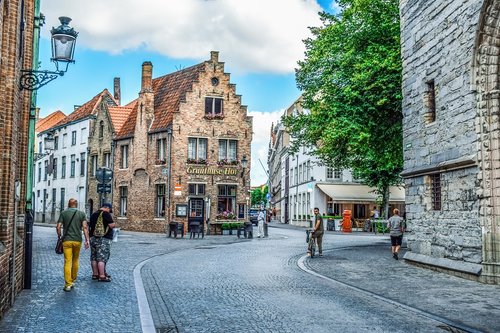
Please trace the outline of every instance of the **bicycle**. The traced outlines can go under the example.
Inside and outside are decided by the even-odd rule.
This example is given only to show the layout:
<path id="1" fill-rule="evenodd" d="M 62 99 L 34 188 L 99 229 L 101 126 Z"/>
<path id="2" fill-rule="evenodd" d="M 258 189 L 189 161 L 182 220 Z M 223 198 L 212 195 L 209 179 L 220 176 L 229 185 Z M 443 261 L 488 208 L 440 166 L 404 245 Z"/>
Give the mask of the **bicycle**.
<path id="1" fill-rule="evenodd" d="M 315 254 L 316 244 L 316 240 L 314 236 L 313 238 L 312 232 L 313 234 L 313 229 L 306 229 L 306 243 L 308 243 L 308 254 L 310 250 L 310 257 L 313 258 Z"/>

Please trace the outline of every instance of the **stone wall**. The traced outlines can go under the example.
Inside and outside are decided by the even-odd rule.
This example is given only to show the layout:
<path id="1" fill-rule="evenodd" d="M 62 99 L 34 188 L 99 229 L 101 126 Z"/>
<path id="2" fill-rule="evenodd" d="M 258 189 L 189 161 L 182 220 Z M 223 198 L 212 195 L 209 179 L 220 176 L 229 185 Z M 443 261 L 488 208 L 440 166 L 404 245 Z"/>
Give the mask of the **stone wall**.
<path id="1" fill-rule="evenodd" d="M 416 0 L 404 0 L 400 2 L 401 16 L 401 36 L 403 65 L 404 161 L 406 188 L 407 217 L 409 226 L 408 247 L 414 253 L 436 258 L 480 264 L 482 260 L 481 248 L 482 244 L 478 194 L 479 190 L 477 157 L 478 139 L 476 132 L 477 105 L 475 92 L 471 89 L 473 52 L 480 18 L 480 12 L 483 1 L 475 0 L 452 1 Z M 429 174 L 441 173 L 441 192 L 442 206 L 440 210 L 432 210 Z M 429 121 L 430 103 L 429 82 L 435 83 L 435 121 Z"/>

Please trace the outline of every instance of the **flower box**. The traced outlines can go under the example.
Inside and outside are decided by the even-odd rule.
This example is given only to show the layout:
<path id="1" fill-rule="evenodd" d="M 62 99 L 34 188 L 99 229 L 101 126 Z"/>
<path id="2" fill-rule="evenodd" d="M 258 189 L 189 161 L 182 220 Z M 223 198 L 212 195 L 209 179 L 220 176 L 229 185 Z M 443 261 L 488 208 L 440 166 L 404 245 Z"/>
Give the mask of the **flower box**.
<path id="1" fill-rule="evenodd" d="M 208 163 L 209 162 L 205 159 L 194 159 L 188 158 L 187 160 L 187 164 L 194 164 L 207 165 Z"/>

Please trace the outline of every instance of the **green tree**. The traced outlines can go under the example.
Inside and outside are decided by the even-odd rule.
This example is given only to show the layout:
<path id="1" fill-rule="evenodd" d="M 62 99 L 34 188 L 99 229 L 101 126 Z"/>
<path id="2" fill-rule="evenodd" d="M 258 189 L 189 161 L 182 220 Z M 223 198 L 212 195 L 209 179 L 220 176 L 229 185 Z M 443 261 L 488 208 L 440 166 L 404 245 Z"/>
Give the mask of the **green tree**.
<path id="1" fill-rule="evenodd" d="M 266 184 L 265 186 L 259 187 L 252 190 L 251 195 L 251 205 L 254 206 L 260 206 L 262 202 L 267 200 L 266 196 L 268 192 L 268 187 Z"/>
<path id="2" fill-rule="evenodd" d="M 387 216 L 389 186 L 401 183 L 400 173 L 403 165 L 402 148 L 402 133 L 401 90 L 402 72 L 400 43 L 399 0 L 339 0 L 342 11 L 336 16 L 325 13 L 320 13 L 323 26 L 311 28 L 313 37 L 304 41 L 306 48 L 305 60 L 299 62 L 299 67 L 296 72 L 297 85 L 303 92 L 303 107 L 310 112 L 283 118 L 283 122 L 294 139 L 293 149 L 297 150 L 303 144 L 328 165 L 337 168 L 350 168 L 354 174 L 368 185 L 376 188 L 377 193 L 382 197 L 384 215 Z"/>

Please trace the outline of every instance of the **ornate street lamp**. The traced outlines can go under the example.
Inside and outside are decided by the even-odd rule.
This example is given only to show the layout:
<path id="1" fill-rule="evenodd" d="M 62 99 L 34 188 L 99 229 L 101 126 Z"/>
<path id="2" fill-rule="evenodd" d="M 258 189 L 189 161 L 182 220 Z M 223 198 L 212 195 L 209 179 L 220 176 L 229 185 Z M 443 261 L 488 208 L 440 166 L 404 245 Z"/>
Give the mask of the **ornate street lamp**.
<path id="1" fill-rule="evenodd" d="M 52 56 L 51 61 L 55 63 L 56 71 L 38 70 L 22 70 L 22 75 L 20 79 L 20 88 L 32 91 L 36 90 L 60 76 L 64 75 L 68 68 L 69 63 L 74 63 L 73 56 L 78 33 L 68 25 L 72 18 L 62 16 L 64 17 L 59 17 L 61 24 L 58 28 L 52 28 L 51 32 Z"/>
<path id="2" fill-rule="evenodd" d="M 245 171 L 248 165 L 248 161 L 245 154 L 244 156 L 243 154 L 241 161 L 242 170 L 241 174 L 241 178 L 243 178 L 243 186 L 246 186 L 245 173 Z"/>

